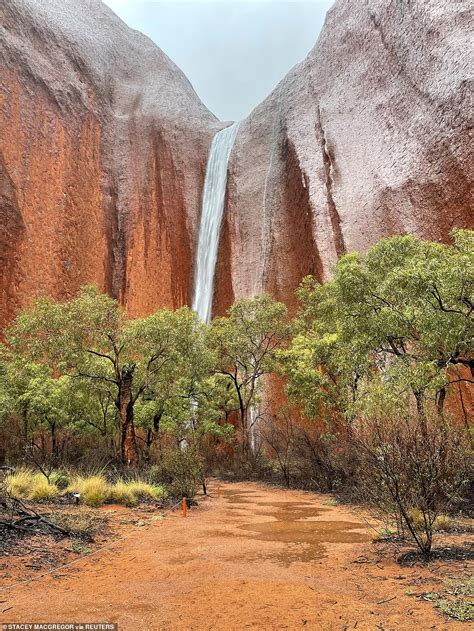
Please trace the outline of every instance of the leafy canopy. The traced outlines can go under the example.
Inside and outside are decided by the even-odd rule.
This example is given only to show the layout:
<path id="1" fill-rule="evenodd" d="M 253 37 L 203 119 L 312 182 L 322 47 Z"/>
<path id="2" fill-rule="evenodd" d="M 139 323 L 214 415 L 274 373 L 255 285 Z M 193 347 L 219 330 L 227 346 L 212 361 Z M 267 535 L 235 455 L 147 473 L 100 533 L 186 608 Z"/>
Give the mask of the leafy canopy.
<path id="1" fill-rule="evenodd" d="M 356 252 L 343 256 L 337 264 L 332 281 L 321 285 L 311 278 L 304 279 L 298 293 L 301 306 L 295 325 L 295 335 L 290 349 L 280 354 L 289 382 L 289 391 L 311 415 L 317 414 L 324 408 L 339 414 L 352 414 L 357 406 L 375 390 L 393 400 L 408 392 L 420 395 L 435 394 L 449 383 L 447 368 L 462 365 L 473 370 L 474 307 L 474 232 L 455 231 L 453 246 L 419 240 L 412 236 L 399 236 L 382 240 L 371 248 L 364 256 Z"/>

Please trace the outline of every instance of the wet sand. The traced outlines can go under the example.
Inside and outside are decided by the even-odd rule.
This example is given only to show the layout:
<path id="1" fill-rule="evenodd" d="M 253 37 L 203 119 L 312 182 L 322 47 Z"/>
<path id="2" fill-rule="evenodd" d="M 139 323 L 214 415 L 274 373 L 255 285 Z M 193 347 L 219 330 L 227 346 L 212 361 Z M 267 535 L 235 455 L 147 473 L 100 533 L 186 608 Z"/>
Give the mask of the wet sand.
<path id="1" fill-rule="evenodd" d="M 424 629 L 450 630 L 466 629 L 466 625 L 447 620 L 434 610 L 431 603 L 417 600 L 405 593 L 411 589 L 429 589 L 434 578 L 428 569 L 418 566 L 401 568 L 390 554 L 375 562 L 377 552 L 365 525 L 349 507 L 325 505 L 323 496 L 247 483 L 222 485 L 222 497 L 214 495 L 189 512 L 186 519 L 177 512 L 160 521 L 153 521 L 141 528 L 131 527 L 126 540 L 57 573 L 0 594 L 0 622 L 117 622 L 121 631 L 156 630 L 238 630 L 309 629 L 329 631 L 350 629 L 384 631 Z"/>

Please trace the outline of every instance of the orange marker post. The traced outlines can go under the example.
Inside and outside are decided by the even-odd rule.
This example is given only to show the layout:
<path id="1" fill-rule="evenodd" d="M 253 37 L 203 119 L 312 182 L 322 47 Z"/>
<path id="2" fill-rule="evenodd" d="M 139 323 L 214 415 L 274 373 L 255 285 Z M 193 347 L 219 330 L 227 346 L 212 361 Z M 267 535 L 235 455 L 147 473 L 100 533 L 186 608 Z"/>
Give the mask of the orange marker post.
<path id="1" fill-rule="evenodd" d="M 217 496 L 220 497 L 221 497 L 221 490 L 220 486 L 218 486 L 217 491 Z"/>
<path id="2" fill-rule="evenodd" d="M 187 504 L 186 497 L 183 497 L 182 507 L 183 511 L 183 517 L 186 517 L 187 515 Z"/>

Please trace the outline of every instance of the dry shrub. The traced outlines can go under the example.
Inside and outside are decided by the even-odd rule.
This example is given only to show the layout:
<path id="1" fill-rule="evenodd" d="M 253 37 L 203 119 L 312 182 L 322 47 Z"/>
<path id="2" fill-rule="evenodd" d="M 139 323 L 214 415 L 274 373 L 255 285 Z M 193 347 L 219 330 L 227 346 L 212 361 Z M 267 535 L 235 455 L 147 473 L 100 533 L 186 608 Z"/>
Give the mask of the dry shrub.
<path id="1" fill-rule="evenodd" d="M 442 514 L 448 513 L 450 507 L 468 483 L 471 461 L 471 453 L 468 432 L 436 414 L 422 416 L 408 412 L 400 415 L 366 417 L 355 422 L 351 431 L 351 441 L 359 457 L 358 484 L 363 500 L 383 518 L 396 526 L 400 534 L 408 533 L 426 558 L 430 555 L 434 532 Z"/>
<path id="2" fill-rule="evenodd" d="M 346 470 L 351 463 L 350 453 L 344 436 L 340 433 L 329 433 L 316 422 L 304 420 L 292 411 L 283 409 L 280 413 L 266 420 L 261 432 L 266 455 L 270 457 L 274 465 L 273 469 L 280 473 L 286 486 L 293 486 L 325 492 L 331 492 L 340 488 L 347 476 Z"/>

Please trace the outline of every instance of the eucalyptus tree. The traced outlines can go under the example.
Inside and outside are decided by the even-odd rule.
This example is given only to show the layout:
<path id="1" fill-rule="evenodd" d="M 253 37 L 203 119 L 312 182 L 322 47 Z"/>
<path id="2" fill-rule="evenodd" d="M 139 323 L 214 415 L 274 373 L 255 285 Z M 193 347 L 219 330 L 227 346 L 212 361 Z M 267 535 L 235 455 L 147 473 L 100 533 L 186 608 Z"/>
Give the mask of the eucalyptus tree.
<path id="1" fill-rule="evenodd" d="M 409 393 L 414 397 L 420 419 L 424 417 L 425 397 L 436 397 L 441 413 L 445 395 L 454 382 L 474 383 L 474 232 L 457 230 L 453 234 L 454 244 L 448 245 L 420 240 L 412 236 L 399 236 L 380 241 L 365 254 L 353 253 L 343 256 L 337 263 L 332 281 L 321 285 L 311 278 L 305 279 L 298 292 L 301 306 L 291 347 L 280 356 L 289 380 L 289 390 L 312 415 L 320 405 L 339 414 L 354 415 L 358 403 L 365 401 L 373 383 L 380 393 L 381 385 L 388 396 L 402 397 Z"/>
<path id="2" fill-rule="evenodd" d="M 139 456 L 134 419 L 134 411 L 137 401 L 148 392 L 156 392 L 165 387 L 186 364 L 186 340 L 193 335 L 197 324 L 196 317 L 189 309 L 183 308 L 173 312 L 163 309 L 145 318 L 128 320 L 125 313 L 115 300 L 99 292 L 95 287 L 88 286 L 81 289 L 78 296 L 66 302 L 58 302 L 49 298 L 42 298 L 36 301 L 31 309 L 20 314 L 7 333 L 8 343 L 12 349 L 30 360 L 43 363 L 50 367 L 54 376 L 66 375 L 84 381 L 109 387 L 114 394 L 120 425 L 122 463 L 130 467 L 137 466 Z"/>
<path id="3" fill-rule="evenodd" d="M 281 347 L 287 335 L 287 308 L 265 293 L 249 299 L 238 300 L 229 310 L 227 317 L 215 318 L 209 327 L 208 340 L 209 347 L 215 355 L 215 373 L 223 378 L 232 389 L 239 421 L 239 431 L 244 453 L 248 452 L 251 427 L 252 423 L 250 411 L 258 402 L 261 386 L 261 378 L 273 370 L 275 366 L 276 351 Z"/>

